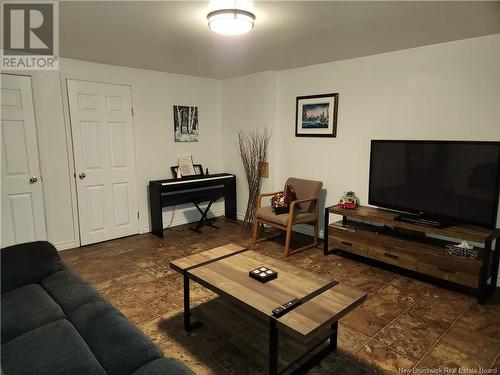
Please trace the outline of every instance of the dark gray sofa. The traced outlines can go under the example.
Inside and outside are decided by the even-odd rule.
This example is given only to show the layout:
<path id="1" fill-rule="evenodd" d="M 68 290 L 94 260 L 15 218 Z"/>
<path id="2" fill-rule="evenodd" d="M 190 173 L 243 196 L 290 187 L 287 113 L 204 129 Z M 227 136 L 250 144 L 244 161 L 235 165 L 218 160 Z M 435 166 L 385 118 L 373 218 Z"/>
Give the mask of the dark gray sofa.
<path id="1" fill-rule="evenodd" d="M 6 375 L 22 375 L 26 374 L 41 375 L 49 374 L 92 375 L 108 374 L 119 375 L 157 375 L 161 374 L 176 375 L 194 374 L 185 365 L 173 359 L 165 359 L 156 346 L 93 288 L 64 266 L 60 259 L 55 248 L 48 242 L 31 242 L 1 249 L 1 359 L 2 373 Z"/>

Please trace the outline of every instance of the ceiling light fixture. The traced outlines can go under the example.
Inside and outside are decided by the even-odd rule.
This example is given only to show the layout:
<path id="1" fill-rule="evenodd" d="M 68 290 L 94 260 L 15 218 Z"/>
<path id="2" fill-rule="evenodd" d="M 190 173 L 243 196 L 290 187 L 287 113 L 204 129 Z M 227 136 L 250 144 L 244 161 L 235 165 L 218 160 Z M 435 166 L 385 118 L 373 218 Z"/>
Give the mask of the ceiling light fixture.
<path id="1" fill-rule="evenodd" d="M 238 35 L 243 34 L 252 30 L 256 18 L 254 14 L 248 11 L 237 9 L 221 9 L 210 12 L 207 16 L 209 28 L 215 32 L 225 35 Z"/>

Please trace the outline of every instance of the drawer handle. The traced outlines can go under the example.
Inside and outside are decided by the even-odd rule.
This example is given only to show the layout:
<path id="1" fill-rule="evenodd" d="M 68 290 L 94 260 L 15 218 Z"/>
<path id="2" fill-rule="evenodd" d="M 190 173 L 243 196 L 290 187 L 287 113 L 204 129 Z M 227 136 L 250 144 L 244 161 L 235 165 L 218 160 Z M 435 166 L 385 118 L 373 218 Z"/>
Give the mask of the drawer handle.
<path id="1" fill-rule="evenodd" d="M 341 244 L 349 246 L 353 246 L 353 244 L 348 242 L 343 241 L 339 241 L 341 242 Z"/>
<path id="2" fill-rule="evenodd" d="M 456 271 L 443 268 L 439 267 L 438 268 L 439 270 L 446 273 L 455 274 L 456 272 Z"/>
<path id="3" fill-rule="evenodd" d="M 393 254 L 387 253 L 383 253 L 384 256 L 395 259 L 399 259 L 399 257 Z"/>

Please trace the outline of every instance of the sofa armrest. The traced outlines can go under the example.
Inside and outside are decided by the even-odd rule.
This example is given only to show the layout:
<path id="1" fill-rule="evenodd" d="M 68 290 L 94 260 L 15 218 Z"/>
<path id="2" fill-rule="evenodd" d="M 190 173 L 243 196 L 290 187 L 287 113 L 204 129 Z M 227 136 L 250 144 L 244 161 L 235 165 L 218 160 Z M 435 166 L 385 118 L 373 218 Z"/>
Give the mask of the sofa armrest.
<path id="1" fill-rule="evenodd" d="M 45 241 L 37 241 L 10 246 L 1 250 L 1 293 L 32 283 L 37 283 L 54 272 L 64 269 L 64 265 L 61 262 L 57 251 L 53 245 Z"/>

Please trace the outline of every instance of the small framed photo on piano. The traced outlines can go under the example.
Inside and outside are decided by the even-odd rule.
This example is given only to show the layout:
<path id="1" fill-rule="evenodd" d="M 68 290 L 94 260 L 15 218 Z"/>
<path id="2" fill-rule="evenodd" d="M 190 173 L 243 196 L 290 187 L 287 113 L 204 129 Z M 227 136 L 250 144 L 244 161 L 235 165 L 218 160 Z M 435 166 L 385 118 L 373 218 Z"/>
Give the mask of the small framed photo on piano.
<path id="1" fill-rule="evenodd" d="M 203 168 L 201 164 L 193 164 L 193 165 L 195 171 L 195 175 L 204 175 Z M 178 166 L 172 166 L 171 169 L 172 174 L 173 178 L 176 178 L 177 174 Z"/>

